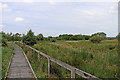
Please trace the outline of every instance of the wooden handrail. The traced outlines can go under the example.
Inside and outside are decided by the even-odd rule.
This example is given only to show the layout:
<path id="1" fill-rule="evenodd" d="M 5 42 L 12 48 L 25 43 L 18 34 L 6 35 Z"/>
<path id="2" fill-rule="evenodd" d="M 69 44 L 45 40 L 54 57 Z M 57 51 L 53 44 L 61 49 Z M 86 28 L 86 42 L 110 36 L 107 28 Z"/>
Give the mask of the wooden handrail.
<path id="1" fill-rule="evenodd" d="M 30 68 L 35 79 L 36 80 L 38 80 L 36 74 L 35 74 L 31 65 L 27 57 L 22 48 L 18 46 L 22 51 L 24 56 L 25 56 L 25 58 Z"/>
<path id="2" fill-rule="evenodd" d="M 31 46 L 25 45 L 34 51 L 45 57 L 51 61 L 65 68 L 68 70 L 71 71 L 71 78 L 75 78 L 75 73 L 78 74 L 80 76 L 89 80 L 89 79 L 94 79 L 94 80 L 102 80 L 102 79 L 100 79 L 86 72 L 83 71 L 70 65 L 65 63 L 59 60 L 55 59 L 33 48 Z M 48 71 L 48 72 L 50 72 Z M 49 63 L 50 64 L 50 63 Z M 49 69 L 48 69 L 49 70 Z"/>

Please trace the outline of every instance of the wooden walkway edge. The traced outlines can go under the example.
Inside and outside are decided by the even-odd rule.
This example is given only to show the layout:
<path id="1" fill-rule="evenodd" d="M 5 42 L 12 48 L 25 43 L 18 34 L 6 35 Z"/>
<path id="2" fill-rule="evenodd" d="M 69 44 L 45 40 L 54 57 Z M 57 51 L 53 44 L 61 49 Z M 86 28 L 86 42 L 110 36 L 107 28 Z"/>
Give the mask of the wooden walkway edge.
<path id="1" fill-rule="evenodd" d="M 7 72 L 7 78 L 4 79 L 13 79 L 17 78 L 22 79 L 24 78 L 26 80 L 30 80 L 30 79 L 34 80 L 32 79 L 36 80 L 37 80 L 37 79 L 36 75 L 35 75 L 33 70 L 25 54 L 22 49 L 18 46 L 14 44 L 13 45 L 15 49 L 14 53 L 15 51 L 15 53 L 9 65 L 10 66 Z"/>

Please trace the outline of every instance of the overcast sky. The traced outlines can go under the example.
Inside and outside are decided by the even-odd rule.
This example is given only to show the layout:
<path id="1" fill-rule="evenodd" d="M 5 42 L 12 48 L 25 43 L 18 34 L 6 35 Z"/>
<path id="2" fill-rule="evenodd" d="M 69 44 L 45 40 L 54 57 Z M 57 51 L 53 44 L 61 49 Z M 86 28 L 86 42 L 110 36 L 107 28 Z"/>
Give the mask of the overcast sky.
<path id="1" fill-rule="evenodd" d="M 31 28 L 36 35 L 40 33 L 41 33 L 45 36 L 57 36 L 60 34 L 85 34 L 90 35 L 96 32 L 103 32 L 107 33 L 107 36 L 116 36 L 118 32 L 118 12 L 117 8 L 118 4 L 117 2 L 4 2 L 0 3 L 0 8 L 2 8 L 2 24 L 0 24 L 0 28 L 2 28 L 2 30 L 6 32 L 10 32 L 17 33 L 17 32 L 22 33 L 26 33 Z"/>

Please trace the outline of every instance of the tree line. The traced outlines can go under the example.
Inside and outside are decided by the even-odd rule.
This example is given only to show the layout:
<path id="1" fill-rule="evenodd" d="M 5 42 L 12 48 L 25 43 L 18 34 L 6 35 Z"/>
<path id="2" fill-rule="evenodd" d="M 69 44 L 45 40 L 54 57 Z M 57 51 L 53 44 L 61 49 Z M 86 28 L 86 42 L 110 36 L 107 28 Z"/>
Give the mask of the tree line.
<path id="1" fill-rule="evenodd" d="M 28 34 L 24 34 L 16 33 L 17 34 L 10 33 L 0 32 L 0 35 L 2 35 L 2 40 L 0 40 L 4 42 L 5 41 L 21 41 L 29 45 L 33 45 L 37 43 L 37 41 L 50 41 L 55 42 L 57 40 L 91 40 L 92 42 L 92 38 L 97 39 L 101 39 L 99 40 L 104 39 L 106 39 L 106 33 L 102 32 L 95 33 L 91 35 L 84 35 L 80 34 L 78 35 L 68 34 L 64 34 L 60 35 L 57 37 L 47 36 L 49 37 L 44 37 L 43 34 L 39 34 L 35 36 L 33 31 L 31 30 L 30 30 L 26 33 Z M 94 43 L 96 40 L 93 40 Z"/>

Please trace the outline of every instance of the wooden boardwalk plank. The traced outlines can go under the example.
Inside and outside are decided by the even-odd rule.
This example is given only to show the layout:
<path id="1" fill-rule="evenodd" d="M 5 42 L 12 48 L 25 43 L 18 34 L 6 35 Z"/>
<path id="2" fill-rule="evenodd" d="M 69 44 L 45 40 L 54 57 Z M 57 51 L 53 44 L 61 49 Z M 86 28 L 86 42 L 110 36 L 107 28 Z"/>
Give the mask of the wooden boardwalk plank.
<path id="1" fill-rule="evenodd" d="M 22 48 L 20 48 L 16 45 L 14 45 L 15 49 L 15 54 L 12 60 L 12 62 L 10 68 L 9 73 L 7 78 L 27 78 L 29 79 L 32 78 L 30 79 L 34 78 L 31 70 L 28 63 L 27 62 L 25 57 L 21 49 Z"/>

